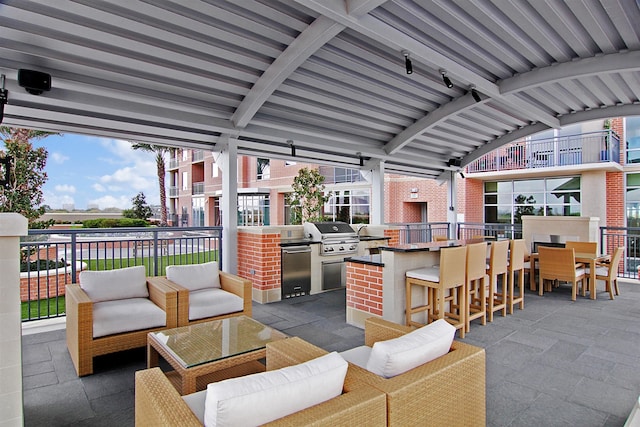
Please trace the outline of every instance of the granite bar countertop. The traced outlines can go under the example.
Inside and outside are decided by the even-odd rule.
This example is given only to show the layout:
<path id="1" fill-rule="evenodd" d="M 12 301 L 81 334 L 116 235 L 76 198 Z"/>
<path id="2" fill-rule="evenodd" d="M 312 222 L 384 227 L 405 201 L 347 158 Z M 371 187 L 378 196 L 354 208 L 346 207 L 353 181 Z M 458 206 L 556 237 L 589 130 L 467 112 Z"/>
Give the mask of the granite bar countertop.
<path id="1" fill-rule="evenodd" d="M 380 246 L 378 249 L 397 252 L 406 252 L 429 251 L 438 251 L 442 248 L 451 247 L 463 246 L 467 244 L 478 243 L 486 241 L 490 244 L 489 240 L 482 238 L 477 239 L 461 240 L 452 240 L 433 242 L 427 242 L 411 244 L 405 244 L 389 246 Z"/>
<path id="2" fill-rule="evenodd" d="M 389 240 L 390 238 L 391 237 L 383 236 L 361 236 L 359 237 L 360 241 L 365 241 L 384 240 Z"/>
<path id="3" fill-rule="evenodd" d="M 375 254 L 373 255 L 366 255 L 360 256 L 348 257 L 343 260 L 346 262 L 351 262 L 370 265 L 385 267 L 381 260 L 381 254 Z"/>
<path id="4" fill-rule="evenodd" d="M 285 239 L 281 240 L 280 245 L 282 247 L 299 246 L 303 245 L 318 244 L 322 242 L 318 241 L 314 241 L 310 239 L 306 238 L 301 238 L 299 239 Z"/>

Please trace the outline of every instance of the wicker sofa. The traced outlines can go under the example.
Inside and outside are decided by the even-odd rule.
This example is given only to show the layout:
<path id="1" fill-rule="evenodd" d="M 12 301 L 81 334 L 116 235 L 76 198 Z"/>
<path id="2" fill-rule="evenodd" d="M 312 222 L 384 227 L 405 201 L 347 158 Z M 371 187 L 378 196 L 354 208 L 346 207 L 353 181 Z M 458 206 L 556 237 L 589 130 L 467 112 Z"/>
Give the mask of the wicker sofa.
<path id="1" fill-rule="evenodd" d="M 215 291 L 225 291 L 220 293 L 224 295 L 226 292 L 234 298 L 237 296 L 241 301 L 237 308 L 227 312 L 216 312 L 214 316 L 209 315 L 194 319 L 190 312 L 190 295 L 192 291 L 185 283 L 179 284 L 165 276 L 153 277 L 148 279 L 153 283 L 162 283 L 167 285 L 177 291 L 178 307 L 178 326 L 182 326 L 214 320 L 243 315 L 251 317 L 252 313 L 252 285 L 251 281 L 229 273 L 218 270 L 216 265 L 213 273 L 218 275 L 220 288 Z M 205 264 L 181 266 L 177 268 L 195 268 L 198 276 L 199 269 L 206 268 Z M 214 303 L 220 299 L 214 298 Z M 202 289 L 195 292 L 201 293 Z"/>
<path id="2" fill-rule="evenodd" d="M 386 424 L 386 415 L 385 394 L 374 388 L 366 386 L 354 375 L 350 365 L 343 387 L 343 393 L 337 397 L 266 424 L 270 426 L 350 426 L 357 425 L 382 426 Z M 178 426 L 183 427 L 202 426 L 201 422 L 159 368 L 153 368 L 136 372 L 135 381 L 135 423 L 137 427 L 150 426 Z M 310 349 L 315 353 L 315 347 L 298 338 L 291 338 L 267 344 L 267 371 L 282 368 L 295 364 L 289 356 L 289 350 L 303 355 Z M 314 359 L 310 356 L 307 360 Z"/>
<path id="3" fill-rule="evenodd" d="M 360 381 L 385 393 L 387 398 L 387 409 L 388 425 L 396 426 L 405 425 L 438 426 L 456 425 L 473 426 L 485 426 L 486 420 L 485 354 L 484 349 L 460 342 L 454 341 L 448 354 L 395 377 L 387 379 L 374 374 L 358 366 L 350 364 L 348 375 L 352 381 Z M 375 342 L 396 338 L 413 330 L 413 328 L 389 322 L 378 318 L 373 317 L 365 320 L 365 344 L 372 347 Z M 272 357 L 273 361 L 284 360 L 289 364 L 300 363 L 326 353 L 324 350 L 308 343 L 293 346 L 291 340 L 285 340 L 277 349 L 283 353 L 276 357 Z"/>
<path id="4" fill-rule="evenodd" d="M 146 346 L 148 332 L 177 327 L 177 293 L 173 288 L 162 282 L 153 282 L 147 279 L 148 299 L 165 312 L 165 324 L 157 327 L 131 330 L 105 335 L 96 334 L 94 328 L 101 325 L 94 325 L 94 309 L 99 302 L 94 301 L 82 286 L 82 277 L 83 272 L 80 277 L 81 284 L 71 284 L 66 286 L 66 333 L 67 347 L 78 376 L 83 376 L 93 374 L 93 357 Z M 121 269 L 121 271 L 111 271 L 117 274 L 124 273 L 129 269 Z M 92 272 L 93 274 L 102 272 Z"/>

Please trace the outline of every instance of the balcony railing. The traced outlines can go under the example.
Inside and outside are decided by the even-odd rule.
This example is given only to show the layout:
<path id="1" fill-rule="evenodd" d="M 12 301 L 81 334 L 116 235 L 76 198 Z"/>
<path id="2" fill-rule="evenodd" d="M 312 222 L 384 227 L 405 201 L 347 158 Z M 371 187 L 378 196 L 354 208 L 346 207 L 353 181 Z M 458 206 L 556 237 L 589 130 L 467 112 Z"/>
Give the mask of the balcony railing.
<path id="1" fill-rule="evenodd" d="M 25 271 L 21 273 L 20 291 L 23 308 L 23 321 L 63 316 L 65 288 L 67 284 L 78 282 L 79 274 L 82 270 L 108 270 L 141 265 L 145 266 L 147 276 L 164 275 L 166 266 L 171 265 L 193 264 L 214 261 L 222 262 L 222 227 L 164 227 L 160 228 L 131 228 L 56 230 L 29 230 L 28 236 L 22 239 L 20 246 L 25 263 Z"/>
<path id="2" fill-rule="evenodd" d="M 170 160 L 169 158 L 168 169 L 169 170 L 178 169 L 179 165 L 179 160 L 176 158 L 171 158 Z"/>
<path id="3" fill-rule="evenodd" d="M 611 130 L 600 131 L 552 138 L 524 141 L 507 145 L 483 156 L 468 164 L 466 168 L 466 173 L 493 172 L 507 170 L 532 169 L 550 167 L 591 164 L 593 163 L 612 162 L 620 163 L 620 140 L 618 135 Z"/>
<path id="4" fill-rule="evenodd" d="M 202 150 L 193 150 L 192 155 L 192 162 L 202 162 L 204 159 L 204 151 Z"/>
<path id="5" fill-rule="evenodd" d="M 178 197 L 179 195 L 179 188 L 176 186 L 170 186 L 169 189 L 169 197 Z"/>
<path id="6" fill-rule="evenodd" d="M 194 182 L 192 185 L 192 195 L 203 195 L 205 191 L 205 183 L 203 182 Z"/>

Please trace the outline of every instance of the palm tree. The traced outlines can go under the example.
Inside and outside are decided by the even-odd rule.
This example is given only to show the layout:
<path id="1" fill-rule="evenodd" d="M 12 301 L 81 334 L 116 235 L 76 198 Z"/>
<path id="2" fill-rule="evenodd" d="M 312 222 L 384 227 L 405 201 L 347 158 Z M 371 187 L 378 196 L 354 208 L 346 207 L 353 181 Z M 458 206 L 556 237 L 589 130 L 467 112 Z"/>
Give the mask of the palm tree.
<path id="1" fill-rule="evenodd" d="M 142 143 L 130 141 L 134 150 L 140 150 L 155 153 L 159 188 L 161 211 L 161 226 L 167 226 L 167 210 L 165 186 L 165 175 L 166 171 L 164 154 L 169 152 L 173 149 L 165 146 Z"/>

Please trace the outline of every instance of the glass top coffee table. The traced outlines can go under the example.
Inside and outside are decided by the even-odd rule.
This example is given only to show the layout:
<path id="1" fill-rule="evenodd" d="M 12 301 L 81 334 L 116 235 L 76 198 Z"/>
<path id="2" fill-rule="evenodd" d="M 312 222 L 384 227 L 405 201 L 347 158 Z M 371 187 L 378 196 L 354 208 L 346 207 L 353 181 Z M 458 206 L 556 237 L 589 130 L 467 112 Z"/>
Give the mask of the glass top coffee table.
<path id="1" fill-rule="evenodd" d="M 182 396 L 205 388 L 208 383 L 227 378 L 263 371 L 266 367 L 258 361 L 266 356 L 266 343 L 285 338 L 288 336 L 247 316 L 238 316 L 149 333 L 147 343 L 147 364 L 149 368 L 159 366 L 159 355 L 175 370 L 166 374 Z"/>

